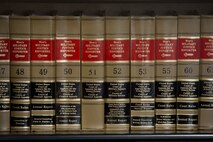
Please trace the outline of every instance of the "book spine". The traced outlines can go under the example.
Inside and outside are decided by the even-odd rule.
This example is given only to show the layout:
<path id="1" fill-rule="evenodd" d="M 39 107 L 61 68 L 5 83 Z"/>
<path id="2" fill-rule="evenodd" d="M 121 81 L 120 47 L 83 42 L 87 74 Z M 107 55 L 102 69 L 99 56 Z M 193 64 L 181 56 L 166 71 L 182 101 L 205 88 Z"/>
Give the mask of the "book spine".
<path id="1" fill-rule="evenodd" d="M 11 16 L 10 19 L 10 55 L 11 65 L 10 69 L 11 83 L 11 116 L 10 120 L 11 126 L 11 131 L 30 131 L 30 17 L 28 16 Z"/>
<path id="2" fill-rule="evenodd" d="M 201 42 L 200 51 L 201 55 L 200 60 L 200 86 L 199 107 L 200 111 L 199 116 L 199 129 L 212 129 L 213 127 L 213 118 L 212 120 L 213 114 L 213 30 L 212 26 L 213 22 L 213 16 L 211 15 L 202 15 L 201 18 Z"/>
<path id="3" fill-rule="evenodd" d="M 146 17 L 132 16 L 131 19 L 131 122 L 130 120 L 131 127 L 131 131 L 138 130 L 154 130 L 155 122 L 155 17 Z"/>
<path id="4" fill-rule="evenodd" d="M 0 15 L 0 56 L 0 131 L 10 131 L 10 50 L 9 29 L 9 16 L 5 15 Z"/>
<path id="5" fill-rule="evenodd" d="M 107 16 L 106 19 L 106 90 L 105 113 L 105 127 L 107 131 L 129 131 L 130 117 L 130 62 L 130 18 L 127 16 Z"/>
<path id="6" fill-rule="evenodd" d="M 156 59 L 156 83 L 155 81 L 156 89 L 156 101 L 155 105 L 156 113 L 156 130 L 175 130 L 176 128 L 176 84 L 177 54 L 176 56 L 177 50 L 177 16 L 157 16 L 156 19 L 156 53 L 155 51 Z"/>
<path id="7" fill-rule="evenodd" d="M 177 130 L 197 130 L 198 126 L 198 105 L 199 83 L 199 69 L 200 47 L 200 16 L 196 16 L 184 15 L 178 17 L 178 77 L 177 75 L 178 88 L 177 93 L 178 91 L 177 98 Z"/>
<path id="8" fill-rule="evenodd" d="M 80 130 L 81 124 L 80 116 L 81 112 L 80 101 L 80 16 L 56 16 L 56 131 L 73 130 Z"/>
<path id="9" fill-rule="evenodd" d="M 82 129 L 85 130 L 104 130 L 104 104 L 105 82 L 105 66 L 104 68 L 105 62 L 105 18 L 102 16 L 82 16 L 82 25 L 81 29 L 82 33 L 81 39 L 82 37 Z"/>
<path id="10" fill-rule="evenodd" d="M 55 59 L 54 38 L 55 30 L 54 17 L 50 16 L 31 16 L 31 131 L 55 131 Z"/>

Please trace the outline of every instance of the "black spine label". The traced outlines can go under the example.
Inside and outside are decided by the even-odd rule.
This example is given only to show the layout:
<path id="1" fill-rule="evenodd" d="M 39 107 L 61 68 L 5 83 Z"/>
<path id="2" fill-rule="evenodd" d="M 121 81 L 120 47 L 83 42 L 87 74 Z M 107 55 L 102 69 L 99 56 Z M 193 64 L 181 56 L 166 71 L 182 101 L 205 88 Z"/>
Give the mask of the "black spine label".
<path id="1" fill-rule="evenodd" d="M 176 109 L 176 102 L 156 102 L 155 107 L 157 109 Z"/>
<path id="2" fill-rule="evenodd" d="M 32 125 L 54 125 L 55 123 L 55 116 L 33 116 L 31 117 L 32 121 Z"/>
<path id="3" fill-rule="evenodd" d="M 175 82 L 170 82 L 160 81 L 156 81 L 155 86 L 156 84 L 156 97 L 159 98 L 175 98 L 176 96 L 176 89 L 177 83 Z"/>
<path id="4" fill-rule="evenodd" d="M 209 109 L 207 108 L 212 109 L 213 107 L 213 102 L 208 102 L 200 101 L 199 106 L 199 108 L 206 108 Z"/>
<path id="5" fill-rule="evenodd" d="M 181 98 L 197 98 L 199 93 L 199 82 L 183 81 L 178 81 L 178 92 L 177 96 Z"/>
<path id="6" fill-rule="evenodd" d="M 55 110 L 55 104 L 31 104 L 31 109 L 34 110 Z"/>
<path id="7" fill-rule="evenodd" d="M 104 88 L 105 84 L 104 83 L 88 82 L 84 82 L 83 84 L 82 82 L 83 89 L 82 87 L 83 91 L 83 98 L 86 99 L 102 99 L 104 96 L 105 89 L 104 91 L 105 86 Z"/>
<path id="8" fill-rule="evenodd" d="M 30 86 L 30 83 L 11 83 L 11 99 L 29 99 L 30 97 L 30 88 L 29 90 Z"/>
<path id="9" fill-rule="evenodd" d="M 35 99 L 54 99 L 55 97 L 55 90 L 54 92 L 55 88 L 55 83 L 47 82 L 32 82 L 31 85 L 31 91 L 32 89 L 31 95 L 32 97 L 30 98 Z"/>
<path id="10" fill-rule="evenodd" d="M 29 118 L 19 117 L 11 117 L 10 122 L 11 120 L 11 127 L 30 127 L 30 116 Z"/>
<path id="11" fill-rule="evenodd" d="M 0 110 L 10 110 L 10 103 L 0 103 Z"/>
<path id="12" fill-rule="evenodd" d="M 144 110 L 154 110 L 155 108 L 155 103 L 154 102 L 152 103 L 144 103 L 140 102 L 142 103 L 131 103 L 131 110 L 137 111 Z"/>
<path id="13" fill-rule="evenodd" d="M 10 93 L 9 89 L 10 87 L 10 83 L 8 82 L 0 82 L 0 99 L 9 99 L 10 97 Z"/>
<path id="14" fill-rule="evenodd" d="M 198 109 L 198 102 L 177 102 L 177 109 Z"/>
<path id="15" fill-rule="evenodd" d="M 129 98 L 130 94 L 129 96 L 130 92 L 130 83 L 128 82 L 108 82 L 106 86 L 107 88 L 106 93 L 106 97 L 109 98 Z"/>
<path id="16" fill-rule="evenodd" d="M 202 81 L 204 80 L 200 81 L 200 97 L 213 97 L 213 81 Z"/>
<path id="17" fill-rule="evenodd" d="M 80 104 L 56 104 L 56 116 L 71 116 L 80 117 L 80 111 L 81 109 Z"/>
<path id="18" fill-rule="evenodd" d="M 129 103 L 106 103 L 105 106 L 105 124 L 129 124 L 130 107 Z"/>
<path id="19" fill-rule="evenodd" d="M 131 117 L 131 126 L 154 126 L 155 120 L 155 118 L 153 117 L 145 117 L 133 116 L 135 117 Z"/>
<path id="20" fill-rule="evenodd" d="M 176 115 L 156 115 L 156 124 L 176 124 Z"/>
<path id="21" fill-rule="evenodd" d="M 56 82 L 56 98 L 61 99 L 71 99 L 80 98 L 80 83 L 76 82 Z"/>
<path id="22" fill-rule="evenodd" d="M 81 122 L 80 117 L 63 117 L 57 116 L 56 119 L 56 124 L 81 124 Z"/>
<path id="23" fill-rule="evenodd" d="M 198 124 L 198 115 L 178 115 L 177 118 L 177 124 Z"/>
<path id="24" fill-rule="evenodd" d="M 153 82 L 132 82 L 131 85 L 131 98 L 154 98 L 155 94 L 154 91 L 155 93 L 155 83 Z"/>
<path id="25" fill-rule="evenodd" d="M 30 111 L 30 104 L 11 104 L 11 111 Z"/>

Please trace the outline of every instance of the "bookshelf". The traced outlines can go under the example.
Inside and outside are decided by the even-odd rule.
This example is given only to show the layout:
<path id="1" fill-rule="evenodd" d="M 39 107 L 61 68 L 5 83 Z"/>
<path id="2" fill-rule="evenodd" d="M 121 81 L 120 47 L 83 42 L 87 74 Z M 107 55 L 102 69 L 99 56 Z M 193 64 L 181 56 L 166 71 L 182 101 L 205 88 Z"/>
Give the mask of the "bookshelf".
<path id="1" fill-rule="evenodd" d="M 86 14 L 91 14 L 97 11 L 101 10 L 105 10 L 107 15 L 117 15 L 123 11 L 131 11 L 131 15 L 140 15 L 150 10 L 154 11 L 156 15 L 162 15 L 170 11 L 175 11 L 179 14 L 183 14 L 192 11 L 196 10 L 200 14 L 212 14 L 213 10 L 213 0 L 0 0 L 0 13 L 4 13 L 10 11 L 18 14 L 22 14 L 29 11 L 33 11 L 40 14 L 43 13 L 48 13 L 51 11 L 58 11 L 58 14 L 67 15 L 74 11 L 82 11 Z M 184 132 L 163 132 L 151 132 L 147 133 L 143 132 L 139 133 L 126 132 L 117 134 L 115 133 L 89 133 L 85 132 L 73 133 L 38 133 L 40 134 L 32 133 L 0 133 L 0 140 L 17 140 L 21 141 L 26 140 L 65 140 L 131 140 L 136 141 L 140 140 L 155 141 L 176 141 L 180 140 L 189 141 L 209 141 L 213 140 L 213 131 Z"/>
<path id="2" fill-rule="evenodd" d="M 37 141 L 42 140 L 49 141 L 70 140 L 92 141 L 96 140 L 113 141 L 111 140 L 124 141 L 153 141 L 151 142 L 160 141 L 187 141 L 191 142 L 196 141 L 211 141 L 213 138 L 212 132 L 193 132 L 195 133 L 189 132 L 191 133 L 178 132 L 174 133 L 170 132 L 157 132 L 155 133 L 151 132 L 131 133 L 133 134 L 127 133 L 120 134 L 112 133 L 108 134 L 98 133 L 67 133 L 63 132 L 65 133 L 55 133 L 57 134 L 49 133 L 28 134 L 27 133 L 21 134 L 22 133 L 16 134 L 15 133 L 9 134 L 0 134 L 0 139 L 1 141 L 5 140 L 16 141 L 28 141 L 32 140 Z"/>

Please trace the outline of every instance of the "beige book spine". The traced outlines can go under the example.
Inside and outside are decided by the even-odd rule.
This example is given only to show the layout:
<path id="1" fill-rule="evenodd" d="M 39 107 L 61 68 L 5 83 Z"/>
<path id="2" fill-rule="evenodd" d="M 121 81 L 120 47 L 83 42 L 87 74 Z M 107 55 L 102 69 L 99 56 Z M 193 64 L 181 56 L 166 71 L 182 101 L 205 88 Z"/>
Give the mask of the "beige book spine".
<path id="1" fill-rule="evenodd" d="M 106 90 L 105 113 L 105 125 L 106 131 L 128 131 L 130 126 L 130 16 L 106 16 L 106 64 L 105 68 L 106 74 Z"/>
<path id="2" fill-rule="evenodd" d="M 31 131 L 55 131 L 55 49 L 54 45 L 55 25 L 54 16 L 31 16 Z"/>
<path id="3" fill-rule="evenodd" d="M 147 16 L 132 16 L 131 19 L 131 93 L 131 112 L 130 123 L 131 131 L 148 130 L 154 130 L 155 124 L 155 17 Z"/>
<path id="4" fill-rule="evenodd" d="M 80 16 L 56 16 L 56 89 L 56 127 L 56 131 L 79 131 L 81 127 L 81 110 L 80 87 Z"/>
<path id="5" fill-rule="evenodd" d="M 105 82 L 105 60 L 104 62 L 105 56 L 105 18 L 102 16 L 82 16 L 81 32 L 82 44 L 82 72 L 81 70 L 82 76 L 82 130 L 85 131 L 103 131 L 104 129 L 104 104 Z"/>
<path id="6" fill-rule="evenodd" d="M 177 97 L 177 130 L 197 130 L 198 128 L 198 107 L 199 85 L 199 70 L 200 48 L 200 16 L 194 15 L 181 15 L 179 16 L 178 17 L 178 68 L 177 81 L 178 85 L 177 92 L 178 92 Z"/>
<path id="7" fill-rule="evenodd" d="M 28 16 L 10 16 L 10 44 L 11 68 L 10 72 L 11 80 L 11 131 L 30 131 L 30 91 L 31 93 L 30 86 L 30 17 Z"/>
<path id="8" fill-rule="evenodd" d="M 155 77 L 155 88 L 156 88 L 155 92 L 156 96 L 155 101 L 155 111 L 156 120 L 155 129 L 158 130 L 173 130 L 173 132 L 176 128 L 176 90 L 177 56 L 177 16 L 157 16 L 156 19 L 156 47 L 155 56 L 156 60 Z"/>
<path id="9" fill-rule="evenodd" d="M 213 113 L 213 29 L 211 25 L 213 24 L 213 16 L 211 15 L 201 15 L 201 40 L 200 51 L 201 55 L 200 60 L 200 84 L 199 109 L 199 129 L 209 130 L 209 129 L 213 130 L 213 119 L 212 121 Z"/>
<path id="10" fill-rule="evenodd" d="M 9 42 L 10 44 L 9 37 L 9 16 L 7 15 L 0 15 L 0 49 L 1 47 L 0 54 L 0 95 L 0 131 L 10 131 L 10 73 L 9 75 L 10 69 L 10 56 L 9 51 L 10 53 L 9 46 Z"/>

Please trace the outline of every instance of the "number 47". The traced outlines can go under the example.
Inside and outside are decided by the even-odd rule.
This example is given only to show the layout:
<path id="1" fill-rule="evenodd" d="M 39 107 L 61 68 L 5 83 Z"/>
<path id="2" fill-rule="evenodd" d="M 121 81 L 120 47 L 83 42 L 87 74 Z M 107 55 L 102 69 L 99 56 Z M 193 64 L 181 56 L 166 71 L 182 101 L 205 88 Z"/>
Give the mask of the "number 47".
<path id="1" fill-rule="evenodd" d="M 0 68 L 0 74 L 3 75 L 5 74 L 5 68 Z"/>

